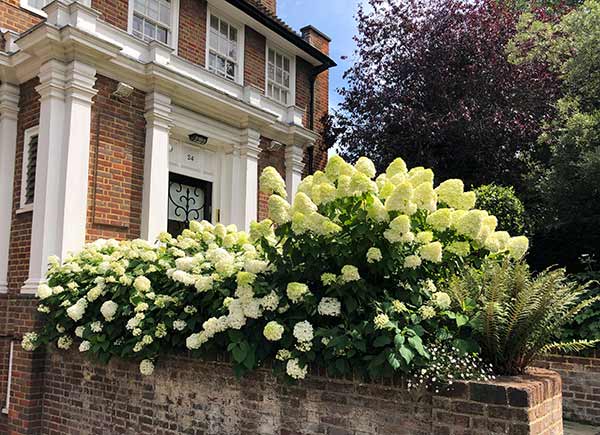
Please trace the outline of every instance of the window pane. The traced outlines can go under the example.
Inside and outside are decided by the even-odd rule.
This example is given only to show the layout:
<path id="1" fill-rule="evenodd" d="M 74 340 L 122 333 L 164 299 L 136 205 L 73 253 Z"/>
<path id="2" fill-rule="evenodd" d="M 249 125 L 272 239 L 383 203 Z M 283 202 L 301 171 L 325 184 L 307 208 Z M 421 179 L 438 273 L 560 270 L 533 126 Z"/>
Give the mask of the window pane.
<path id="1" fill-rule="evenodd" d="M 276 60 L 276 66 L 279 68 L 283 67 L 282 66 L 282 56 L 278 54 L 277 53 Z"/>
<path id="2" fill-rule="evenodd" d="M 234 42 L 237 42 L 237 29 L 233 27 L 230 27 L 230 40 Z"/>
<path id="3" fill-rule="evenodd" d="M 228 55 L 229 57 L 233 59 L 237 59 L 237 44 L 232 42 L 231 44 L 230 42 L 230 49 Z"/>
<path id="4" fill-rule="evenodd" d="M 229 61 L 227 63 L 227 76 L 230 78 L 235 79 L 235 65 L 233 62 Z"/>
<path id="5" fill-rule="evenodd" d="M 155 31 L 155 25 L 151 23 L 146 21 L 144 24 L 144 31 L 145 39 L 152 40 L 156 38 Z"/>
<path id="6" fill-rule="evenodd" d="M 281 94 L 281 101 L 283 104 L 287 104 L 288 102 L 288 92 L 286 91 L 282 91 Z"/>
<path id="7" fill-rule="evenodd" d="M 142 0 L 136 0 L 134 6 L 134 10 L 142 14 L 145 14 L 146 10 L 145 9 L 145 2 Z"/>
<path id="8" fill-rule="evenodd" d="M 279 84 L 282 84 L 283 80 L 282 75 L 282 71 L 279 69 L 277 69 L 276 72 L 275 82 Z"/>
<path id="9" fill-rule="evenodd" d="M 168 34 L 167 30 L 161 27 L 157 27 L 157 40 L 166 44 L 168 41 Z"/>
<path id="10" fill-rule="evenodd" d="M 290 77 L 289 73 L 284 73 L 284 77 L 283 84 L 285 88 L 289 88 L 290 86 Z"/>
<path id="11" fill-rule="evenodd" d="M 284 58 L 284 70 L 287 72 L 291 71 L 290 70 L 290 62 L 289 58 L 285 57 Z"/>
<path id="12" fill-rule="evenodd" d="M 220 33 L 223 35 L 225 39 L 228 39 L 228 24 L 222 21 L 221 20 L 220 27 Z"/>
<path id="13" fill-rule="evenodd" d="M 211 15 L 211 28 L 212 28 L 218 31 L 219 27 L 219 22 L 218 18 L 213 15 Z"/>
<path id="14" fill-rule="evenodd" d="M 138 33 L 141 34 L 143 30 L 143 20 L 139 17 L 136 15 L 134 15 L 133 20 L 133 31 Z"/>
<path id="15" fill-rule="evenodd" d="M 158 20 L 159 9 L 158 2 L 155 0 L 146 0 L 148 1 L 147 6 L 147 13 L 148 17 L 154 20 Z"/>
<path id="16" fill-rule="evenodd" d="M 170 9 L 168 5 L 169 4 L 161 4 L 160 7 L 160 21 L 163 23 L 168 25 L 170 22 Z"/>

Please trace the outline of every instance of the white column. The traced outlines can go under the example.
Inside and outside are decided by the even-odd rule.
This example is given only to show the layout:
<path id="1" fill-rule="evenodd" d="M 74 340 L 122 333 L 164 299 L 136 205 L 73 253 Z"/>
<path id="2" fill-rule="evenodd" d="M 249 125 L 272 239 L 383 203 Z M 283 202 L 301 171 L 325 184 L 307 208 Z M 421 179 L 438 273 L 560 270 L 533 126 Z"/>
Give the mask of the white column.
<path id="1" fill-rule="evenodd" d="M 68 252 L 74 252 L 80 249 L 85 243 L 86 235 L 89 163 L 90 149 L 91 117 L 92 99 L 98 91 L 93 88 L 97 77 L 95 68 L 77 61 L 68 64 L 66 75 L 65 114 L 63 155 L 65 164 L 63 202 L 61 224 L 62 224 L 61 245 L 59 257 L 64 258 Z"/>
<path id="2" fill-rule="evenodd" d="M 304 167 L 304 149 L 302 146 L 294 145 L 287 145 L 285 152 L 285 163 L 286 173 L 285 177 L 286 181 L 286 187 L 289 201 L 292 202 L 302 178 Z"/>
<path id="3" fill-rule="evenodd" d="M 7 282 L 8 262 L 13 200 L 13 191 L 16 147 L 18 106 L 19 98 L 19 87 L 8 83 L 1 83 L 0 88 L 0 293 L 7 292 L 8 288 Z"/>
<path id="4" fill-rule="evenodd" d="M 51 60 L 41 66 L 39 75 L 40 83 L 36 89 L 40 96 L 40 118 L 37 157 L 30 253 L 29 276 L 21 291 L 25 293 L 33 293 L 45 279 L 48 257 L 60 254 L 60 239 L 62 231 L 61 218 L 62 214 L 60 209 L 63 204 L 61 197 L 61 187 L 65 165 L 63 152 L 65 116 L 65 82 L 66 64 L 56 60 Z"/>
<path id="5" fill-rule="evenodd" d="M 169 135 L 171 123 L 171 101 L 169 97 L 157 92 L 151 92 L 146 97 L 146 137 L 145 150 L 141 237 L 147 240 L 154 241 L 161 231 L 167 231 L 168 217 L 169 162 Z"/>
<path id="6" fill-rule="evenodd" d="M 249 229 L 250 221 L 257 220 L 258 202 L 258 158 L 260 151 L 260 133 L 251 129 L 246 129 L 242 136 L 239 148 L 235 149 L 232 158 L 232 223 L 235 223 L 239 229 Z"/>

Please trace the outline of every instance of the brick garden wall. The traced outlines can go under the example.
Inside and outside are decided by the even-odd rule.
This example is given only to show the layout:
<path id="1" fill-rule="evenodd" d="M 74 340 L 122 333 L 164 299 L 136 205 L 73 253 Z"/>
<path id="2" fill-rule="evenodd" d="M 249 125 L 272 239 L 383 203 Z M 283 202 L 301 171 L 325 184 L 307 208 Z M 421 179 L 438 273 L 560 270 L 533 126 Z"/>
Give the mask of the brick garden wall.
<path id="1" fill-rule="evenodd" d="M 566 419 L 600 426 L 600 350 L 587 356 L 549 356 L 538 362 L 538 366 L 551 369 L 557 372 L 561 375 L 563 386 L 563 412 Z"/>
<path id="2" fill-rule="evenodd" d="M 141 377 L 136 364 L 116 360 L 106 367 L 92 364 L 76 351 L 65 354 L 52 350 L 46 361 L 44 403 L 43 434 L 56 435 L 68 433 L 87 434 L 155 434 L 159 435 L 192 434 L 292 435 L 297 434 L 367 435 L 384 434 L 429 435 L 461 434 L 482 435 L 507 434 L 562 434 L 560 379 L 554 372 L 538 371 L 531 375 L 502 382 L 495 385 L 475 383 L 458 384 L 455 390 L 444 396 L 434 396 L 428 393 L 409 393 L 398 383 L 363 384 L 349 380 L 332 379 L 317 373 L 296 385 L 279 382 L 269 371 L 261 370 L 241 380 L 236 379 L 228 362 L 203 362 L 182 357 L 172 358 L 159 363 L 153 376 Z"/>

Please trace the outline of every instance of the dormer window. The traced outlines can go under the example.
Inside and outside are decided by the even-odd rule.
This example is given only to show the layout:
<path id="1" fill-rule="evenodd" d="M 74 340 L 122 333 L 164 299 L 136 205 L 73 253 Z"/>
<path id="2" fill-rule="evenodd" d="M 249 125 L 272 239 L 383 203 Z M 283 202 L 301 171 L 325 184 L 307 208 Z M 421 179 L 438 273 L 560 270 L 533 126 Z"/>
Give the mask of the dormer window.
<path id="1" fill-rule="evenodd" d="M 230 22 L 222 18 L 211 13 L 210 15 L 208 37 L 207 64 L 209 71 L 229 80 L 233 81 L 237 81 L 240 76 L 240 59 L 243 42 L 241 39 L 242 32 Z"/>

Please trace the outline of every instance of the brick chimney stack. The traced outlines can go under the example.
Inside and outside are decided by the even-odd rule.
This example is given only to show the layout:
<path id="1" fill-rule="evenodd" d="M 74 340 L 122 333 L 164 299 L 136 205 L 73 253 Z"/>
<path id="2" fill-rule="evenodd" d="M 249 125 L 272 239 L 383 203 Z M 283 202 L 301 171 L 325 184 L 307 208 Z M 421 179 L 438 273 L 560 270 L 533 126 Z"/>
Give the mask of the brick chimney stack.
<path id="1" fill-rule="evenodd" d="M 274 14 L 276 14 L 276 4 L 277 0 L 258 0 L 258 3 L 260 3 L 270 11 Z"/>

